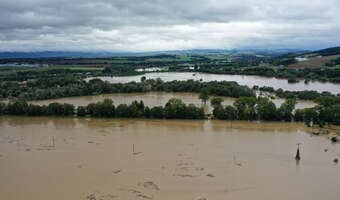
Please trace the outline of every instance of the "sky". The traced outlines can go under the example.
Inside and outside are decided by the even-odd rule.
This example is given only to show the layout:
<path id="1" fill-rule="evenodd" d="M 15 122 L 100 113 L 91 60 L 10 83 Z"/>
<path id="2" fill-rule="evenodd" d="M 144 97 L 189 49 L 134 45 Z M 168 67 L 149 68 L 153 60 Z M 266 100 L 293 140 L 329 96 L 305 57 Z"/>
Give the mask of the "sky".
<path id="1" fill-rule="evenodd" d="M 96 51 L 139 52 L 196 49 L 251 49 L 255 48 L 266 49 L 315 49 L 336 46 L 340 46 L 340 0 L 91 0 L 0 0 L 0 51 Z"/>

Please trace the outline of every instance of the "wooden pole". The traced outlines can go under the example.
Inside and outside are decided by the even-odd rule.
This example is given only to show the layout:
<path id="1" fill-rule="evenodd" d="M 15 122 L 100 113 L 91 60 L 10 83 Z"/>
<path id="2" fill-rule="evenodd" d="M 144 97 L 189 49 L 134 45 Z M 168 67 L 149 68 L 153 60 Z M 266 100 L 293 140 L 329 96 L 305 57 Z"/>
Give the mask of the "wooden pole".
<path id="1" fill-rule="evenodd" d="M 300 154 L 300 149 L 299 151 L 300 142 L 299 144 L 298 142 L 297 147 L 298 145 L 296 154 L 295 158 L 296 160 L 300 160 L 301 159 Z"/>

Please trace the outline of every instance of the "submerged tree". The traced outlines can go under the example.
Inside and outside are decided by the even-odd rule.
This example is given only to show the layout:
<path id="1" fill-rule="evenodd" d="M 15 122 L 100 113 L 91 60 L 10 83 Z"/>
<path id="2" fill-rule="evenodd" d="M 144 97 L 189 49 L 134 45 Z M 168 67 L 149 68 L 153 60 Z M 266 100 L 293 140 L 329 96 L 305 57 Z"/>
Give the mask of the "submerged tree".
<path id="1" fill-rule="evenodd" d="M 205 88 L 203 89 L 202 89 L 199 95 L 199 99 L 201 99 L 201 100 L 205 105 L 206 103 L 209 99 L 209 91 Z"/>

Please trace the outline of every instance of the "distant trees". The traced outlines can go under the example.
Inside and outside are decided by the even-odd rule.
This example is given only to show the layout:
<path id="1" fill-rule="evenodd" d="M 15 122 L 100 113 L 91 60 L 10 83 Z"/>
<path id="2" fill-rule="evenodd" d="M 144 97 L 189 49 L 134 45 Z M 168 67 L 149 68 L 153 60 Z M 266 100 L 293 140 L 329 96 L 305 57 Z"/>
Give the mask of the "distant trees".
<path id="1" fill-rule="evenodd" d="M 164 82 L 159 79 L 147 79 L 142 77 L 142 82 L 118 83 L 111 83 L 97 79 L 93 79 L 88 82 L 78 79 L 72 81 L 67 78 L 60 78 L 48 80 L 43 79 L 35 81 L 29 81 L 25 87 L 7 82 L 3 83 L 0 82 L 0 96 L 4 98 L 18 99 L 27 101 L 30 100 L 40 100 L 74 96 L 95 95 L 107 93 L 121 93 L 144 92 L 156 91 L 173 92 L 189 92 L 202 93 L 203 100 L 207 102 L 208 95 L 213 95 L 233 97 L 248 96 L 255 96 L 255 94 L 248 86 L 241 86 L 234 82 L 230 82 L 224 81 L 220 82 L 216 81 L 208 82 L 203 82 L 191 80 L 183 81 L 176 81 Z"/>
<path id="2" fill-rule="evenodd" d="M 55 98 L 75 96 L 94 95 L 109 93 L 121 93 L 144 92 L 156 91 L 173 92 L 190 92 L 199 93 L 201 98 L 202 102 L 206 102 L 209 95 L 214 96 L 221 96 L 238 98 L 241 97 L 255 97 L 255 91 L 259 90 L 260 91 L 273 93 L 278 97 L 287 99 L 289 98 L 307 100 L 315 100 L 322 97 L 334 97 L 336 96 L 328 92 L 324 92 L 320 93 L 316 91 L 285 91 L 281 89 L 276 90 L 271 87 L 255 87 L 252 89 L 246 86 L 241 86 L 235 82 L 221 81 L 202 82 L 193 80 L 181 81 L 175 81 L 165 82 L 159 79 L 149 79 L 147 80 L 142 77 L 142 82 L 118 83 L 111 83 L 97 79 L 93 79 L 87 82 L 80 79 L 70 80 L 69 77 L 62 78 L 50 78 L 50 80 L 42 79 L 27 82 L 26 86 L 23 86 L 16 83 L 6 82 L 0 82 L 0 97 L 4 98 L 26 100 L 24 101 L 33 100 L 51 99 Z"/>
<path id="3" fill-rule="evenodd" d="M 272 87 L 265 86 L 263 87 L 253 87 L 253 90 L 258 90 L 264 92 L 268 92 L 274 94 L 278 97 L 287 99 L 289 98 L 293 99 L 308 100 L 316 100 L 319 98 L 326 97 L 331 97 L 329 98 L 337 97 L 329 92 L 324 92 L 320 93 L 316 91 L 305 90 L 303 91 L 285 91 L 282 89 L 278 89 L 276 90 Z"/>

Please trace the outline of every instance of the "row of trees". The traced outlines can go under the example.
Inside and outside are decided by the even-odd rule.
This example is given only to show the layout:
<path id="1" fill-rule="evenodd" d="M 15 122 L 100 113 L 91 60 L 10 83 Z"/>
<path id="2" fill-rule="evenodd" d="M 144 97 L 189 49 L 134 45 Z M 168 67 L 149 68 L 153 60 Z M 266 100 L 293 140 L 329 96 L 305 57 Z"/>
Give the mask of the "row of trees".
<path id="1" fill-rule="evenodd" d="M 255 96 L 255 93 L 248 86 L 241 86 L 235 82 L 224 81 L 220 82 L 215 81 L 209 82 L 193 81 L 195 80 L 163 82 L 161 79 L 142 80 L 142 82 L 119 83 L 111 83 L 98 79 L 94 79 L 87 82 L 79 79 L 74 80 L 70 80 L 67 78 L 58 78 L 54 79 L 47 79 L 29 82 L 24 86 L 17 84 L 19 83 L 6 82 L 0 83 L 0 98 L 17 98 L 23 100 L 37 100 L 58 98 L 65 97 L 76 96 L 93 95 L 109 93 L 121 93 L 144 92 L 156 91 L 175 92 L 198 92 L 205 90 L 211 95 L 234 97 L 247 96 Z"/>
<path id="2" fill-rule="evenodd" d="M 255 86 L 254 85 L 253 90 L 264 92 L 268 92 L 277 96 L 278 97 L 287 99 L 291 98 L 303 100 L 317 100 L 318 98 L 325 97 L 339 97 L 340 94 L 336 95 L 333 94 L 329 92 L 320 92 L 308 90 L 302 91 L 288 91 L 281 89 L 275 89 L 272 87 L 265 86 L 261 87 Z"/>
<path id="3" fill-rule="evenodd" d="M 236 100 L 233 105 L 223 106 L 222 101 L 217 98 L 212 99 L 211 102 L 212 106 L 214 107 L 213 112 L 214 117 L 218 119 L 239 120 L 253 120 L 274 121 L 278 120 L 283 121 L 293 121 L 293 113 L 296 104 L 296 100 L 292 99 L 286 100 L 278 109 L 276 106 L 269 98 L 263 97 L 241 97 Z"/>
<path id="4" fill-rule="evenodd" d="M 0 103 L 0 115 L 8 115 L 31 116 L 75 116 L 106 117 L 131 118 L 137 118 L 182 119 L 205 119 L 204 109 L 191 104 L 187 105 L 181 100 L 176 98 L 172 98 L 163 106 L 148 107 L 144 105 L 143 101 L 138 102 L 134 101 L 129 105 L 125 104 L 121 104 L 116 107 L 111 99 L 106 99 L 103 101 L 95 103 L 91 103 L 86 106 L 80 106 L 76 107 L 70 104 L 52 103 L 46 106 L 44 104 L 43 106 L 30 104 L 24 101 L 15 101 L 7 104 L 3 103 Z"/>
<path id="5" fill-rule="evenodd" d="M 336 97 L 321 97 L 316 101 L 320 104 L 312 108 L 299 109 L 295 109 L 296 101 L 295 99 L 287 99 L 278 109 L 275 104 L 268 98 L 264 97 L 241 97 L 236 100 L 233 105 L 223 106 L 222 103 L 223 100 L 219 98 L 214 98 L 210 101 L 213 107 L 213 116 L 218 119 L 239 120 L 251 120 L 274 121 L 282 121 L 291 122 L 289 121 L 305 122 L 307 126 L 318 125 L 322 127 L 326 124 L 340 125 L 340 98 Z"/>
<path id="6" fill-rule="evenodd" d="M 183 81 L 175 81 L 165 82 L 160 79 L 151 79 L 147 80 L 143 76 L 141 82 L 119 83 L 111 83 L 98 79 L 94 79 L 87 82 L 81 79 L 66 76 L 66 77 L 49 78 L 30 81 L 24 84 L 20 84 L 17 82 L 0 82 L 0 98 L 18 99 L 27 101 L 32 100 L 39 100 L 66 97 L 104 94 L 111 93 L 121 93 L 144 92 L 158 91 L 173 92 L 193 92 L 198 93 L 203 91 L 209 95 L 225 96 L 238 98 L 239 97 L 255 97 L 255 91 L 268 92 L 285 99 L 292 98 L 304 100 L 315 100 L 321 97 L 336 97 L 328 91 L 320 93 L 316 91 L 285 91 L 281 89 L 275 89 L 272 87 L 261 87 L 255 86 L 252 88 L 245 86 L 241 86 L 235 82 L 221 81 L 204 82 L 191 80 Z"/>
<path id="7" fill-rule="evenodd" d="M 0 115 L 14 115 L 41 116 L 73 116 L 75 112 L 75 106 L 71 104 L 63 103 L 65 104 L 57 103 L 52 103 L 47 106 L 43 105 L 43 106 L 38 105 L 30 104 L 24 101 L 15 101 L 7 104 L 1 102 L 0 105 Z"/>
<path id="8" fill-rule="evenodd" d="M 135 101 L 128 105 L 126 104 L 114 105 L 112 99 L 106 99 L 103 101 L 95 103 L 91 103 L 86 106 L 79 106 L 76 108 L 71 104 L 52 103 L 44 106 L 29 104 L 24 101 L 16 101 L 8 103 L 0 103 L 0 115 L 42 116 L 72 116 L 107 117 L 130 118 L 145 118 L 168 119 L 205 119 L 205 114 L 202 107 L 198 107 L 192 104 L 187 105 L 181 100 L 176 98 L 172 98 L 163 106 L 148 107 L 144 105 L 143 101 Z M 295 109 L 296 99 L 288 99 L 278 108 L 269 98 L 263 97 L 241 97 L 236 99 L 233 105 L 222 106 L 223 99 L 217 97 L 210 100 L 213 109 L 213 117 L 217 119 L 226 120 L 251 120 L 274 121 L 299 121 L 304 122 L 309 126 L 317 124 L 321 127 L 327 124 L 331 124 L 340 125 L 340 99 L 335 97 L 323 97 L 318 99 L 319 105 L 312 108 L 300 109 Z"/>

